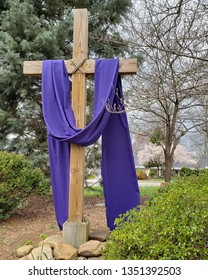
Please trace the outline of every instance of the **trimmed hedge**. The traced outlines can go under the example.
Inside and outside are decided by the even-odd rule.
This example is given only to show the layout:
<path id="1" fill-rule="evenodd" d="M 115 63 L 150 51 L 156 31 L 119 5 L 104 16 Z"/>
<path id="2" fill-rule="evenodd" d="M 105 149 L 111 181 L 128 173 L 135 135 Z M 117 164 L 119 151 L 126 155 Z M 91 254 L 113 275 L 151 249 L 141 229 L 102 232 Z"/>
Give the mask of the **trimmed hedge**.
<path id="1" fill-rule="evenodd" d="M 111 234 L 106 244 L 103 254 L 104 259 L 115 260 L 169 260 L 204 260 L 208 259 L 208 170 L 201 172 L 199 176 L 194 175 L 187 177 L 177 178 L 165 188 L 159 190 L 158 194 L 154 196 L 147 206 L 138 211 L 138 209 L 134 209 L 126 213 L 116 220 L 116 228 Z"/>
<path id="2" fill-rule="evenodd" d="M 28 195 L 33 191 L 40 194 L 45 194 L 49 192 L 50 188 L 49 181 L 45 177 L 43 172 L 38 168 L 34 168 L 31 162 L 28 161 L 23 155 L 11 153 L 4 151 L 0 153 L 0 221 L 8 218 L 14 210 L 23 207 L 27 201 Z"/>

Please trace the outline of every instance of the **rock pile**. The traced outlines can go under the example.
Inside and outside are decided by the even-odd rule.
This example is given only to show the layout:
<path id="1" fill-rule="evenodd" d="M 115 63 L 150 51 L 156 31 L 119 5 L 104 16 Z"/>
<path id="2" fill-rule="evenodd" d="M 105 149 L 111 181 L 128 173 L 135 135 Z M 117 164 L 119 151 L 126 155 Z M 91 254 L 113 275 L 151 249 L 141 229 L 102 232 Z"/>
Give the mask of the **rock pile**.
<path id="1" fill-rule="evenodd" d="M 89 237 L 90 240 L 83 244 L 78 248 L 73 247 L 72 245 L 63 243 L 63 239 L 61 235 L 55 235 L 48 237 L 44 240 L 39 243 L 38 247 L 34 247 L 31 245 L 26 245 L 21 247 L 17 249 L 16 253 L 19 260 L 77 260 L 84 260 L 91 259 L 93 260 L 98 259 L 102 259 L 102 249 L 104 248 L 105 242 L 109 234 L 108 232 L 99 231 L 97 232 L 92 232 Z"/>

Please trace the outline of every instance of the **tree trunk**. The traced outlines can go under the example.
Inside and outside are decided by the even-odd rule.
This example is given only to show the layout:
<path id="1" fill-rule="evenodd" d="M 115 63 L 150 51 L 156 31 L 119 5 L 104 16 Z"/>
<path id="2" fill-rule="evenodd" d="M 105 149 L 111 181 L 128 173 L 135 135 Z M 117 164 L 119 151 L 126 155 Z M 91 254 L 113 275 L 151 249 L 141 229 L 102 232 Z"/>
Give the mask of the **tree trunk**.
<path id="1" fill-rule="evenodd" d="M 164 173 L 165 177 L 164 175 L 165 179 L 165 182 L 169 182 L 171 180 L 172 172 L 172 166 L 173 160 L 171 156 L 172 155 L 166 154 L 165 155 L 165 175 Z"/>

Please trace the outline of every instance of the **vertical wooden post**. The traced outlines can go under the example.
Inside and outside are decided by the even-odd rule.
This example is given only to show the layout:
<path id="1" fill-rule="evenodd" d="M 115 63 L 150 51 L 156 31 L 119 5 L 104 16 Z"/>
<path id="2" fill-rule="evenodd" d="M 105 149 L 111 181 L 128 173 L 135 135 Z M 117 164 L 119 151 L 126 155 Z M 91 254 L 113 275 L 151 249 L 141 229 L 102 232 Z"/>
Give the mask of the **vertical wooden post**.
<path id="1" fill-rule="evenodd" d="M 85 173 L 84 169 L 85 155 L 85 151 L 84 147 L 72 144 L 71 146 L 70 167 L 70 184 L 69 199 L 68 218 L 68 222 L 83 222 L 84 193 L 84 179 Z M 88 14 L 87 9 L 76 9 L 74 13 L 74 20 L 73 43 L 73 59 L 77 64 L 82 60 L 87 58 L 88 52 Z M 79 71 L 72 74 L 72 106 L 74 113 L 76 121 L 76 126 L 79 128 L 84 128 L 86 125 L 86 78 L 84 74 Z"/>
<path id="2" fill-rule="evenodd" d="M 73 144 L 71 144 L 70 157 L 70 175 L 69 196 L 68 219 L 63 226 L 63 238 L 64 242 L 72 245 L 77 248 L 89 239 L 89 221 L 83 221 L 84 195 L 84 178 L 85 172 L 84 168 L 85 156 L 85 151 L 84 147 Z M 73 46 L 73 55 L 72 60 L 76 65 L 85 59 L 87 59 L 88 51 L 88 14 L 87 9 L 75 9 L 74 14 Z M 76 121 L 76 126 L 83 129 L 86 125 L 86 75 L 77 69 L 72 75 L 72 106 Z"/>

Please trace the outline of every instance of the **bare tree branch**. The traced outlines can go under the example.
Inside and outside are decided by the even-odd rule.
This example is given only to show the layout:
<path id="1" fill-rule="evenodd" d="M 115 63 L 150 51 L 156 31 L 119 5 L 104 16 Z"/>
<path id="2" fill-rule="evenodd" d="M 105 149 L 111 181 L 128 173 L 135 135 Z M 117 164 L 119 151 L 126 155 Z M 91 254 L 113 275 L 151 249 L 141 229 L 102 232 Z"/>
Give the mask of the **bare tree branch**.
<path id="1" fill-rule="evenodd" d="M 142 135 L 150 136 L 154 128 L 159 127 L 164 131 L 165 139 L 164 151 L 165 155 L 166 181 L 170 180 L 171 165 L 173 161 L 174 152 L 182 137 L 192 130 L 204 125 L 205 121 L 197 116 L 204 105 L 203 101 L 208 91 L 208 79 L 207 56 L 208 52 L 206 23 L 208 19 L 207 13 L 200 0 L 193 1 L 187 0 L 179 0 L 174 4 L 176 2 L 169 0 L 142 0 L 137 3 L 138 7 L 125 26 L 126 34 L 126 38 L 134 50 L 139 50 L 143 57 L 143 64 L 141 65 L 136 79 L 131 81 L 131 85 L 133 90 L 132 97 L 128 105 L 128 109 L 132 111 L 134 118 L 134 122 Z"/>

